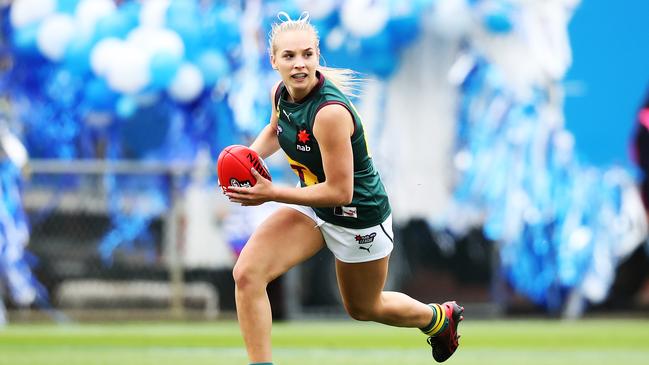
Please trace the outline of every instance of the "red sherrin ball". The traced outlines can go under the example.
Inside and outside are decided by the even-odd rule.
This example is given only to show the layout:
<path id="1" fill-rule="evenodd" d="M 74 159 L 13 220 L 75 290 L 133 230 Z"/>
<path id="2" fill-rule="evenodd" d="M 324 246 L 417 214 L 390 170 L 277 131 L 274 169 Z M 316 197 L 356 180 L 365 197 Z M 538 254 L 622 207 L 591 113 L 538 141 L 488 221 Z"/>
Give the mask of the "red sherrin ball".
<path id="1" fill-rule="evenodd" d="M 269 172 L 265 164 L 255 151 L 243 145 L 232 145 L 225 148 L 220 154 L 217 161 L 217 174 L 220 185 L 224 192 L 231 186 L 240 187 L 253 187 L 257 182 L 251 172 L 251 168 L 255 168 L 257 172 L 268 180 L 272 180 Z"/>

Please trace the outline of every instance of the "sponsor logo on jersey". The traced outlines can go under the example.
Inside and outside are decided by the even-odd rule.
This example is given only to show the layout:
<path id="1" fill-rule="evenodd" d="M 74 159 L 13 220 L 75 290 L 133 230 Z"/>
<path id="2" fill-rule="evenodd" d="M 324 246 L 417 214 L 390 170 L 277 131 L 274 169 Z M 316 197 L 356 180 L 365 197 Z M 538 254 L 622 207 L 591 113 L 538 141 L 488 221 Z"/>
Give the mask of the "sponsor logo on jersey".
<path id="1" fill-rule="evenodd" d="M 291 113 L 287 113 L 283 108 L 282 111 L 286 117 L 289 122 L 291 122 L 291 118 L 289 117 L 293 114 Z"/>
<path id="2" fill-rule="evenodd" d="M 334 215 L 343 217 L 356 218 L 358 217 L 357 211 L 357 207 L 347 207 L 341 206 L 343 207 L 335 207 L 334 210 Z"/>
<path id="3" fill-rule="evenodd" d="M 296 140 L 297 140 L 296 149 L 303 152 L 309 152 L 311 151 L 311 147 L 309 145 L 311 140 L 311 136 L 307 131 L 306 129 L 302 129 L 297 133 Z"/>

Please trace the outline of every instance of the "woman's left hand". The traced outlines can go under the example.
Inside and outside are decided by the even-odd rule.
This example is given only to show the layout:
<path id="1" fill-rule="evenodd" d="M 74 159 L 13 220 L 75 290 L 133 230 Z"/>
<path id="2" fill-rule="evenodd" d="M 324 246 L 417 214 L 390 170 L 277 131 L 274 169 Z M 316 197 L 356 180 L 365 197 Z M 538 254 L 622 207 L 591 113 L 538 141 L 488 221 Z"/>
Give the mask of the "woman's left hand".
<path id="1" fill-rule="evenodd" d="M 265 178 L 252 167 L 251 172 L 257 183 L 252 187 L 236 187 L 230 186 L 225 193 L 231 202 L 239 203 L 243 206 L 256 206 L 273 200 L 274 187 L 271 181 Z"/>

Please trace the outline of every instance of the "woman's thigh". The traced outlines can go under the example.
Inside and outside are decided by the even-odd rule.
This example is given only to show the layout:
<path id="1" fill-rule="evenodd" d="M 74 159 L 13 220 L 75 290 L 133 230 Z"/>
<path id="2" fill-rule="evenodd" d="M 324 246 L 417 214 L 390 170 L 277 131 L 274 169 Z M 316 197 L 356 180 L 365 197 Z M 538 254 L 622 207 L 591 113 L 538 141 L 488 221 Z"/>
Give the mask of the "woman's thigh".
<path id="1" fill-rule="evenodd" d="M 257 228 L 243 249 L 235 267 L 235 277 L 238 270 L 264 276 L 269 282 L 287 271 L 292 267 L 308 259 L 324 247 L 324 240 L 320 231 L 313 220 L 295 209 L 283 207 L 277 210 Z"/>
<path id="2" fill-rule="evenodd" d="M 380 259 L 368 262 L 358 263 L 346 263 L 336 259 L 336 271 L 340 292 L 344 303 L 347 308 L 354 308 L 371 306 L 377 303 L 380 298 L 387 277 L 389 256 Z"/>

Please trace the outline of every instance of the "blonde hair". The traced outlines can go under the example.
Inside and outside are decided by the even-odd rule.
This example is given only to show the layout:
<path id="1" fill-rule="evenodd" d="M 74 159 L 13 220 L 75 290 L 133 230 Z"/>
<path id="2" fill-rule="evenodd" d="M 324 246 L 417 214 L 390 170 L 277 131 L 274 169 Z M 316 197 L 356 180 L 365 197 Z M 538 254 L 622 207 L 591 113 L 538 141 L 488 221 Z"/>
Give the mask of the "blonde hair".
<path id="1" fill-rule="evenodd" d="M 316 48 L 320 54 L 319 47 L 320 39 L 317 30 L 309 21 L 309 12 L 303 12 L 298 19 L 291 19 L 287 13 L 282 11 L 277 16 L 280 22 L 273 24 L 269 35 L 269 51 L 272 56 L 277 51 L 275 41 L 278 34 L 288 31 L 306 31 L 314 35 Z M 335 68 L 323 66 L 319 64 L 316 69 L 319 71 L 347 96 L 357 96 L 360 86 L 360 79 L 357 78 L 357 74 L 354 70 L 342 68 Z"/>

